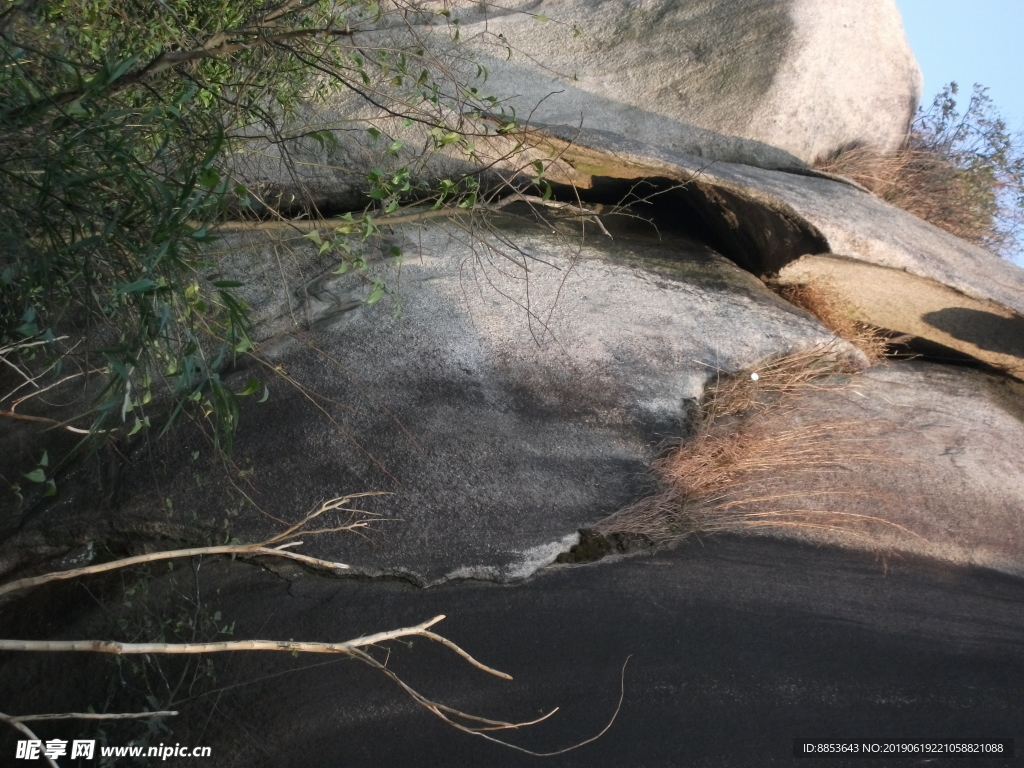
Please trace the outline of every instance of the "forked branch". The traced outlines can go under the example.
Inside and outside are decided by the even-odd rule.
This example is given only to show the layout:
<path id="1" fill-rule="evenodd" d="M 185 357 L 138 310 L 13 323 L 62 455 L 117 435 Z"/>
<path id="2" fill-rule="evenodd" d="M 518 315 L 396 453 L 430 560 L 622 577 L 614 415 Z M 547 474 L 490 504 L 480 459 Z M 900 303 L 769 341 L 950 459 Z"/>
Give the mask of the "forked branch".
<path id="1" fill-rule="evenodd" d="M 283 557 L 328 570 L 349 569 L 347 564 L 325 560 L 290 551 L 289 548 L 303 544 L 298 536 L 346 531 L 355 532 L 368 527 L 374 514 L 368 511 L 349 507 L 349 503 L 354 499 L 372 496 L 388 495 L 384 492 L 365 492 L 336 498 L 326 502 L 299 522 L 277 535 L 261 543 L 199 547 L 144 554 L 100 564 L 24 578 L 0 585 L 0 596 L 54 581 L 70 579 L 119 569 L 149 562 L 206 555 L 261 556 Z M 350 514 L 349 520 L 341 525 L 317 530 L 305 530 L 308 524 L 326 512 L 339 510 Z"/>

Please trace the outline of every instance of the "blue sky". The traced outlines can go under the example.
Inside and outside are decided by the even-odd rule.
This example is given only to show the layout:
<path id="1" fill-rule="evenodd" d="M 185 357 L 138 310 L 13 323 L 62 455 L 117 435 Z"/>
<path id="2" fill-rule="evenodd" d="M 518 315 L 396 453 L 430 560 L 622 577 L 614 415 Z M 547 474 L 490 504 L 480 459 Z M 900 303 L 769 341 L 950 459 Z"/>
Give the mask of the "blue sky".
<path id="1" fill-rule="evenodd" d="M 969 96 L 973 83 L 978 82 L 990 88 L 989 95 L 1012 131 L 1024 130 L 1024 0 L 897 0 L 909 41 L 924 75 L 924 91 L 922 99 L 927 107 L 945 83 L 954 80 L 961 86 L 961 95 Z"/>

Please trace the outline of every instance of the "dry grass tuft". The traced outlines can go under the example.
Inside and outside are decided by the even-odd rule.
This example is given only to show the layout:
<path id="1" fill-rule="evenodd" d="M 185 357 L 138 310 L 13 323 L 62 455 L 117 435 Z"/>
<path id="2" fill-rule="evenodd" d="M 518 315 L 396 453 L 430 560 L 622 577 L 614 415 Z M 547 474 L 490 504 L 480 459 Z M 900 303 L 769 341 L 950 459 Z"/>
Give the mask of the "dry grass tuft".
<path id="1" fill-rule="evenodd" d="M 853 488 L 838 490 L 820 487 L 828 474 L 857 466 L 891 460 L 882 458 L 873 438 L 864 436 L 863 423 L 848 421 L 802 424 L 794 403 L 796 396 L 814 389 L 851 388 L 852 365 L 831 347 L 819 347 L 778 358 L 752 370 L 721 378 L 708 391 L 694 419 L 694 437 L 655 463 L 654 470 L 664 490 L 617 513 L 597 527 L 604 534 L 640 534 L 656 541 L 670 541 L 695 533 L 742 532 L 758 529 L 788 529 L 794 532 L 825 532 L 874 541 L 879 530 L 915 535 L 908 530 L 874 515 L 853 511 L 849 502 L 878 500 L 878 491 Z"/>
<path id="2" fill-rule="evenodd" d="M 911 145 L 888 154 L 869 146 L 853 146 L 843 149 L 831 156 L 817 160 L 814 165 L 816 169 L 852 179 L 883 200 L 970 242 L 998 250 L 1004 245 L 1005 236 L 998 234 L 995 220 L 998 213 L 997 188 L 990 176 L 981 171 L 961 168 L 935 151 L 914 148 L 913 141 Z"/>
<path id="3" fill-rule="evenodd" d="M 849 378 L 843 378 L 860 370 L 856 361 L 839 345 L 835 343 L 815 346 L 769 360 L 749 370 L 721 377 L 706 391 L 699 418 L 705 432 L 721 419 L 739 414 L 753 414 L 780 407 L 792 395 L 815 388 L 832 388 L 846 385 Z"/>
<path id="4" fill-rule="evenodd" d="M 792 304 L 803 309 L 816 317 L 831 331 L 863 352 L 871 364 L 885 360 L 890 340 L 880 328 L 856 320 L 853 311 L 840 300 L 834 293 L 814 283 L 784 286 L 779 289 L 779 294 Z"/>

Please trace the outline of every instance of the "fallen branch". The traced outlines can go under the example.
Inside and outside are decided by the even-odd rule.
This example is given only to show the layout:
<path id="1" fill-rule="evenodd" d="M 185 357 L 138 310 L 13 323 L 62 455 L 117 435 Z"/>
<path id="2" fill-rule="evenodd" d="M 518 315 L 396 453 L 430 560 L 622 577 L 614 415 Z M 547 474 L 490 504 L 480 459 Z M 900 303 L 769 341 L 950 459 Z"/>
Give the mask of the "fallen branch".
<path id="1" fill-rule="evenodd" d="M 364 520 L 353 520 L 335 527 L 309 531 L 302 529 L 310 522 L 326 512 L 340 509 L 351 514 L 359 513 L 369 515 L 373 513 L 345 506 L 353 499 L 386 494 L 382 492 L 366 492 L 333 499 L 326 502 L 295 525 L 266 541 L 254 544 L 226 545 L 192 548 L 159 552 L 124 558 L 106 563 L 28 577 L 0 585 L 0 596 L 54 581 L 70 579 L 114 570 L 148 562 L 206 555 L 261 556 L 282 557 L 329 570 L 349 569 L 349 565 L 288 551 L 288 548 L 300 545 L 301 541 L 294 539 L 299 535 L 313 535 L 347 530 L 351 531 L 366 527 L 370 524 Z"/>
<path id="2" fill-rule="evenodd" d="M 596 210 L 560 201 L 546 200 L 539 196 L 515 193 L 492 203 L 480 203 L 471 209 L 453 208 L 429 209 L 373 218 L 372 223 L 377 227 L 414 223 L 436 218 L 455 218 L 481 211 L 497 212 L 516 201 L 567 212 L 595 222 L 604 235 L 612 237 L 601 221 Z M 211 228 L 220 231 L 274 231 L 291 229 L 301 232 L 332 229 L 340 227 L 352 227 L 352 219 L 336 218 L 262 221 L 233 221 L 218 224 Z"/>
<path id="3" fill-rule="evenodd" d="M 390 641 L 417 636 L 443 645 L 480 670 L 506 680 L 513 680 L 510 675 L 483 664 L 452 641 L 429 630 L 446 617 L 439 615 L 414 626 L 380 632 L 337 643 L 266 640 L 250 640 L 200 643 L 128 643 L 100 640 L 24 640 L 0 639 L 0 652 L 87 652 L 117 655 L 144 654 L 189 655 L 244 651 L 263 651 L 346 655 L 361 661 L 382 672 L 398 685 L 417 703 L 455 728 L 531 755 L 558 755 L 598 739 L 611 727 L 621 709 L 624 693 L 624 664 L 619 702 L 609 722 L 598 734 L 575 745 L 550 753 L 538 753 L 495 738 L 485 732 L 521 728 L 538 723 L 552 716 L 557 708 L 534 720 L 517 723 L 481 718 L 428 699 L 406 683 L 365 649 Z M 340 509 L 351 514 L 366 513 L 346 506 L 354 498 L 386 494 L 371 491 L 330 500 L 278 535 L 258 544 L 203 547 L 141 555 L 108 563 L 18 580 L 0 587 L 0 595 L 60 579 L 67 579 L 158 560 L 207 554 L 264 555 L 290 558 L 333 569 L 348 566 L 290 552 L 289 548 L 301 544 L 298 535 L 351 530 L 368 525 L 367 521 L 351 519 L 343 525 L 310 531 L 306 526 L 325 512 Z M 39 740 L 23 722 L 68 719 L 121 720 L 178 715 L 176 710 L 141 713 L 100 714 L 86 713 L 45 714 L 16 717 L 0 714 L 0 720 L 35 740 Z M 47 758 L 53 768 L 59 767 Z"/>
<path id="4" fill-rule="evenodd" d="M 303 219 L 260 221 L 234 221 L 220 223 L 210 228 L 217 231 L 272 231 L 290 229 L 301 231 L 332 229 L 352 225 L 352 220 L 340 218 L 327 218 L 323 219 Z M 371 219 L 375 226 L 389 226 L 399 224 L 412 223 L 435 218 L 450 218 L 468 214 L 469 210 L 456 208 L 444 208 L 435 210 L 426 210 Z"/>
<path id="5" fill-rule="evenodd" d="M 253 545 L 229 545 L 191 548 L 153 553 L 126 558 L 93 566 L 89 566 L 20 579 L 0 586 L 0 596 L 16 591 L 41 585 L 52 581 L 69 579 L 114 570 L 148 562 L 197 556 L 225 554 L 238 555 L 263 555 L 287 558 L 329 569 L 346 569 L 350 567 L 346 564 L 332 562 L 276 548 L 265 547 L 261 544 Z"/>
<path id="6" fill-rule="evenodd" d="M 120 655 L 137 654 L 200 654 L 243 651 L 260 651 L 297 652 L 327 654 L 336 653 L 352 655 L 354 650 L 388 641 L 411 636 L 421 636 L 441 643 L 481 670 L 510 681 L 511 676 L 481 663 L 451 641 L 427 630 L 444 619 L 442 614 L 414 626 L 376 633 L 340 643 L 327 643 L 296 641 L 251 640 L 204 643 L 123 643 L 115 641 L 89 640 L 41 641 L 0 639 L 0 651 L 43 652 L 90 652 Z"/>
<path id="7" fill-rule="evenodd" d="M 10 724 L 28 722 L 72 719 L 91 720 L 114 720 L 143 719 L 153 717 L 162 717 L 177 716 L 179 711 L 154 711 L 150 712 L 124 713 L 69 713 L 16 716 L 7 716 L 6 722 Z"/>
<path id="8" fill-rule="evenodd" d="M 89 430 L 71 426 L 63 422 L 48 418 L 19 414 L 12 411 L 0 411 L 0 417 L 5 417 L 17 420 L 21 420 L 48 424 L 57 427 L 61 427 L 77 434 L 90 434 Z"/>

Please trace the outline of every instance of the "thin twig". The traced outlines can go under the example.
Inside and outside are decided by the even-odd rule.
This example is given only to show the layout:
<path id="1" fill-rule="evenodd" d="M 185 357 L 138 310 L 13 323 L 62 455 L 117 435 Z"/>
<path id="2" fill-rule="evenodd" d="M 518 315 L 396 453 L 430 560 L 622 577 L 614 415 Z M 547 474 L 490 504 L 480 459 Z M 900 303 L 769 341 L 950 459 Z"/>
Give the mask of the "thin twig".
<path id="1" fill-rule="evenodd" d="M 595 210 L 556 200 L 544 200 L 542 197 L 515 193 L 491 203 L 480 203 L 472 209 L 450 208 L 431 209 L 372 218 L 373 225 L 378 227 L 412 223 L 438 218 L 455 218 L 470 215 L 474 212 L 485 211 L 496 212 L 515 202 L 523 202 L 569 212 L 577 216 L 592 219 L 605 236 L 612 237 L 603 224 Z M 219 223 L 212 228 L 218 231 L 273 231 L 293 229 L 297 232 L 330 229 L 337 227 L 353 226 L 352 220 L 340 218 L 279 220 L 267 221 L 235 221 Z"/>
<path id="2" fill-rule="evenodd" d="M 8 722 L 27 722 L 71 719 L 92 720 L 116 720 L 143 719 L 153 717 L 164 717 L 177 716 L 179 711 L 154 711 L 150 712 L 124 713 L 70 713 L 11 716 Z"/>
<path id="3" fill-rule="evenodd" d="M 192 548 L 152 553 L 125 558 L 102 564 L 49 573 L 34 577 L 29 577 L 0 585 L 0 596 L 24 589 L 42 585 L 52 581 L 76 578 L 82 576 L 105 572 L 148 562 L 206 555 L 226 554 L 237 555 L 260 555 L 282 557 L 292 559 L 332 570 L 350 568 L 347 564 L 333 562 L 275 548 L 268 547 L 261 543 L 248 545 L 228 545 Z"/>
<path id="4" fill-rule="evenodd" d="M 438 615 L 415 626 L 375 633 L 339 643 L 328 643 L 297 641 L 256 640 L 228 641 L 205 643 L 124 643 L 116 641 L 90 640 L 22 640 L 0 639 L 0 651 L 43 652 L 92 652 L 118 655 L 147 654 L 191 655 L 226 652 L 253 651 L 297 652 L 327 654 L 337 653 L 351 655 L 354 650 L 405 637 L 421 636 L 443 644 L 481 670 L 510 681 L 511 676 L 481 663 L 450 640 L 427 630 L 444 619 L 445 615 Z"/>

